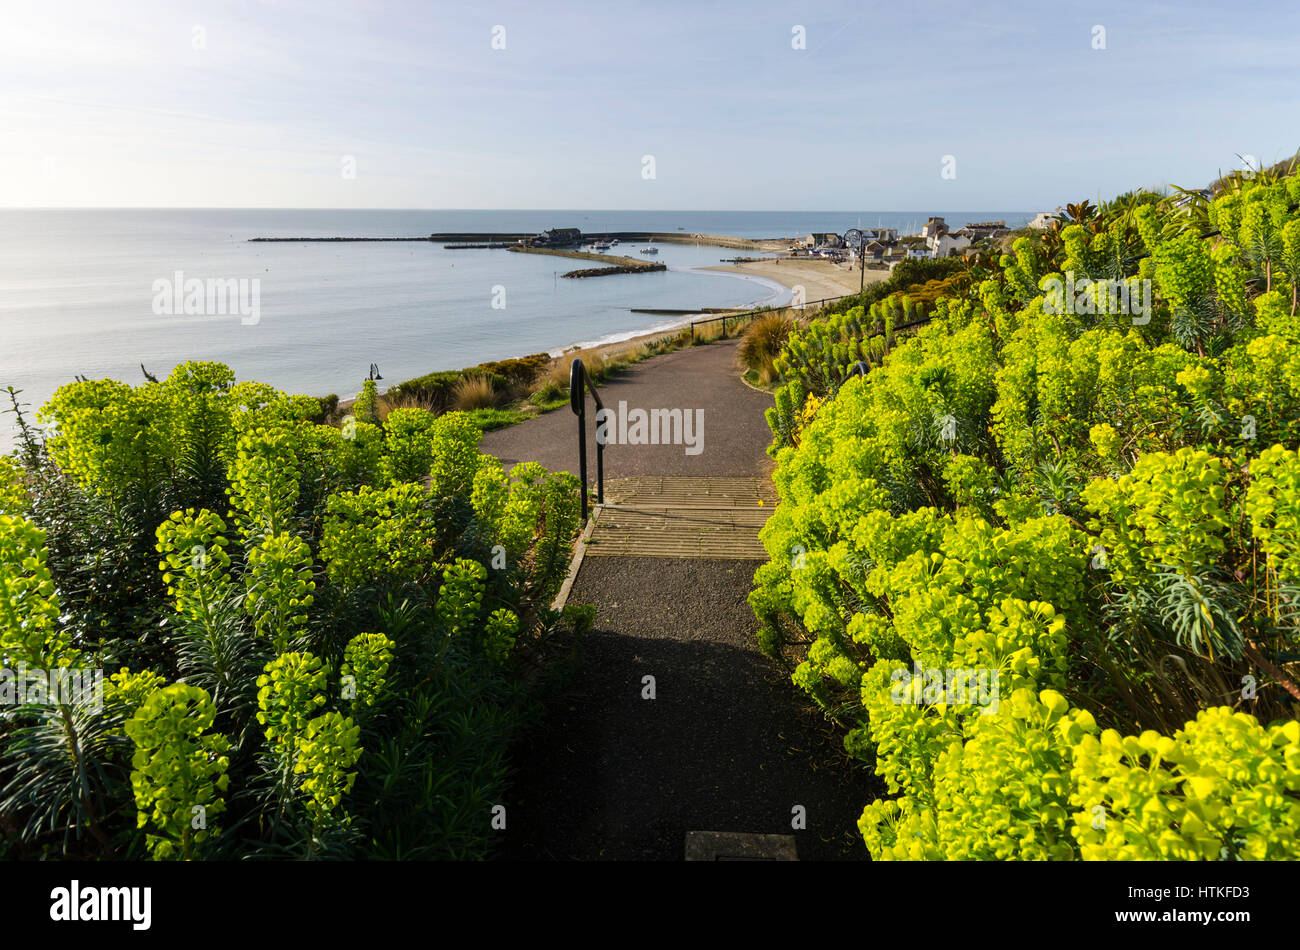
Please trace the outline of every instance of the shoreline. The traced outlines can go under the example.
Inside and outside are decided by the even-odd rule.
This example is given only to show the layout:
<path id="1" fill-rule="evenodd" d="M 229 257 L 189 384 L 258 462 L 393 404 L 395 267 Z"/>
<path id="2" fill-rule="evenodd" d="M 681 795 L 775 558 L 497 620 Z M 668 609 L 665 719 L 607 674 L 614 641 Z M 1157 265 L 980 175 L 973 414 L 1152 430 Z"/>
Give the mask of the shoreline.
<path id="1" fill-rule="evenodd" d="M 771 291 L 767 297 L 730 308 L 717 308 L 673 315 L 673 319 L 639 330 L 618 332 L 591 340 L 581 341 L 545 351 L 553 358 L 559 358 L 565 354 L 577 350 L 599 349 L 624 343 L 642 343 L 678 332 L 696 319 L 717 316 L 724 312 L 742 313 L 767 305 L 772 298 L 782 294 L 793 294 L 793 288 L 767 277 L 741 273 L 727 275 L 761 284 Z M 670 271 L 699 273 L 719 270 L 714 267 L 669 267 Z"/>
<path id="2" fill-rule="evenodd" d="M 555 361 L 577 353 L 602 353 L 641 345 L 676 335 L 695 320 L 718 316 L 724 313 L 742 313 L 766 306 L 790 306 L 797 287 L 803 286 L 805 305 L 859 293 L 860 276 L 857 269 L 815 259 L 771 257 L 742 262 L 710 265 L 668 265 L 667 270 L 743 280 L 760 285 L 768 291 L 767 295 L 730 308 L 712 308 L 663 314 L 667 318 L 644 327 L 566 343 L 539 350 Z M 888 279 L 890 270 L 867 268 L 864 287 Z M 579 258 L 607 256 L 572 250 L 546 249 L 541 253 Z M 699 238 L 718 239 L 716 235 L 686 235 L 672 235 L 676 243 L 696 243 Z M 351 405 L 359 395 L 358 391 L 347 395 L 339 394 L 339 408 Z M 485 362 L 519 359 L 530 353 L 500 354 Z M 769 243 L 745 239 L 727 239 L 752 246 Z M 707 240 L 698 242 L 724 249 L 726 245 Z M 382 396 L 390 390 L 390 386 L 377 391 Z M 472 367 L 455 367 L 445 371 L 463 370 Z M 777 297 L 784 297 L 780 304 L 772 303 Z M 772 251 L 775 247 L 756 248 Z M 259 239 L 271 241 L 291 239 Z M 430 368 L 429 373 L 441 371 Z"/>
<path id="3" fill-rule="evenodd" d="M 746 276 L 779 284 L 793 293 L 795 286 L 803 285 L 804 301 L 810 303 L 825 299 L 859 293 L 859 281 L 863 279 L 857 267 L 845 267 L 826 261 L 797 258 L 771 258 L 757 261 L 714 265 L 701 269 L 739 276 Z M 867 268 L 863 288 L 887 279 L 891 271 Z"/>
<path id="4" fill-rule="evenodd" d="M 693 321 L 727 312 L 741 313 L 770 305 L 774 298 L 784 295 L 783 305 L 791 303 L 797 287 L 803 287 L 803 302 L 810 304 L 858 293 L 861 277 L 857 269 L 815 259 L 771 257 L 736 263 L 688 266 L 667 266 L 668 270 L 706 275 L 714 274 L 757 283 L 769 291 L 767 296 L 733 307 L 675 313 L 671 318 L 639 329 L 622 331 L 551 347 L 543 350 L 553 361 L 578 352 L 601 352 L 613 348 L 644 344 L 679 333 Z M 783 250 L 791 239 L 751 239 L 689 233 L 669 234 L 646 232 L 662 242 L 706 244 L 721 249 L 748 249 L 772 252 Z M 398 240 L 407 241 L 482 238 L 487 234 L 436 234 L 426 238 L 254 238 L 249 240 L 266 242 L 367 240 L 372 241 Z M 586 259 L 627 260 L 640 265 L 636 258 L 620 258 L 572 249 L 511 247 L 510 250 Z M 864 287 L 887 279 L 890 271 L 867 269 Z M 360 391 L 339 398 L 340 407 L 353 403 Z M 517 359 L 529 354 L 496 355 L 495 360 Z M 620 232 L 629 238 L 640 237 L 640 233 Z M 392 387 L 377 391 L 382 396 Z"/>
<path id="5" fill-rule="evenodd" d="M 640 330 L 622 332 L 547 350 L 548 355 L 557 359 L 576 350 L 596 350 L 624 343 L 644 343 L 679 331 L 696 319 L 717 316 L 724 312 L 741 313 L 767 306 L 772 298 L 783 293 L 792 297 L 795 287 L 802 284 L 805 290 L 805 304 L 858 294 L 860 277 L 857 268 L 846 269 L 829 262 L 784 258 L 769 258 L 755 262 L 671 268 L 680 272 L 715 273 L 758 283 L 774 291 L 765 298 L 732 308 L 720 308 L 677 315 L 671 320 Z M 890 274 L 889 270 L 871 270 L 866 270 L 865 287 L 886 280 Z"/>
<path id="6" fill-rule="evenodd" d="M 731 308 L 718 308 L 675 314 L 671 319 L 633 330 L 619 331 L 592 339 L 581 340 L 541 350 L 555 361 L 577 352 L 597 352 L 616 347 L 645 344 L 664 337 L 674 336 L 696 319 L 718 316 L 723 312 L 743 313 L 767 305 L 770 300 L 781 294 L 792 295 L 794 287 L 768 275 L 743 272 L 733 265 L 709 266 L 669 266 L 670 270 L 703 274 L 711 272 L 760 284 L 771 291 L 766 297 Z M 359 396 L 359 391 L 346 396 L 339 394 L 339 407 L 351 404 Z M 497 355 L 496 360 L 517 359 L 529 354 Z M 385 394 L 392 386 L 378 391 L 379 396 Z M 777 258 L 761 262 L 767 265 Z"/>

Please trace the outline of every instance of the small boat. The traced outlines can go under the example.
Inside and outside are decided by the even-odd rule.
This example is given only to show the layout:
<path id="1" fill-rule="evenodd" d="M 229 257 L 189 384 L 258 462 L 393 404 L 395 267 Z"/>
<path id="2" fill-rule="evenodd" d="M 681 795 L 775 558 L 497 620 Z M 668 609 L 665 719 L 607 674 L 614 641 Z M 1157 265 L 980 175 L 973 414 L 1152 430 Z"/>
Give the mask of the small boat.
<path id="1" fill-rule="evenodd" d="M 640 249 L 640 254 L 652 255 L 656 255 L 659 253 L 659 249 L 652 245 Z"/>
<path id="2" fill-rule="evenodd" d="M 611 245 L 607 243 L 601 242 L 592 245 L 593 251 L 600 252 L 604 251 L 609 250 Z"/>

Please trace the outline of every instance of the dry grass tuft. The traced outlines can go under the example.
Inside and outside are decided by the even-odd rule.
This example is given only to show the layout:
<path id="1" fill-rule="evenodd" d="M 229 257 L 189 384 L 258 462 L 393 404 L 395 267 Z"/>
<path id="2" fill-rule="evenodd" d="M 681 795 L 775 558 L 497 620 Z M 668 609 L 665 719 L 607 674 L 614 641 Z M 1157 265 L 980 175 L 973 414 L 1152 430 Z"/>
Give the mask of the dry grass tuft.
<path id="1" fill-rule="evenodd" d="M 395 410 L 403 408 L 417 408 L 432 412 L 436 411 L 430 399 L 414 395 L 404 395 L 392 396 L 385 394 L 380 394 L 376 402 L 376 413 L 381 423 L 386 422 L 388 415 Z"/>
<path id="2" fill-rule="evenodd" d="M 793 320 L 785 311 L 774 311 L 756 316 L 752 321 L 742 337 L 738 353 L 739 358 L 746 368 L 754 373 L 760 385 L 768 386 L 775 382 L 778 376 L 774 363 L 795 325 Z"/>
<path id="3" fill-rule="evenodd" d="M 490 379 L 484 376 L 466 376 L 454 386 L 452 398 L 453 405 L 456 410 L 465 411 L 494 407 L 500 399 Z"/>

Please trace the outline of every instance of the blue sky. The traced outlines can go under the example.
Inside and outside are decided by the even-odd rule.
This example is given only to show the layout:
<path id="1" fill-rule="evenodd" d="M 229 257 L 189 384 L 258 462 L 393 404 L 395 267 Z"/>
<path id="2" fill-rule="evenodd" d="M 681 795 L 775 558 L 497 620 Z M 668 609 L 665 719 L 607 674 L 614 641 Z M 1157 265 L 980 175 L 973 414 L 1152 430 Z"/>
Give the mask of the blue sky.
<path id="1" fill-rule="evenodd" d="M 815 210 L 907 210 L 928 207 L 1029 211 L 1142 186 L 1201 186 L 1248 154 L 1268 165 L 1300 148 L 1300 4 L 1275 0 L 1250 5 L 1047 2 L 726 3 L 630 2 L 433 3 L 6 0 L 0 27 L 0 206 L 97 206 Z M 807 48 L 794 49 L 795 27 L 803 27 Z M 1105 28 L 1105 49 L 1094 49 L 1097 26 Z M 654 156 L 654 178 L 642 174 L 646 155 Z M 504 49 L 492 48 L 497 26 L 504 28 Z M 941 177 L 947 155 L 956 177 Z"/>

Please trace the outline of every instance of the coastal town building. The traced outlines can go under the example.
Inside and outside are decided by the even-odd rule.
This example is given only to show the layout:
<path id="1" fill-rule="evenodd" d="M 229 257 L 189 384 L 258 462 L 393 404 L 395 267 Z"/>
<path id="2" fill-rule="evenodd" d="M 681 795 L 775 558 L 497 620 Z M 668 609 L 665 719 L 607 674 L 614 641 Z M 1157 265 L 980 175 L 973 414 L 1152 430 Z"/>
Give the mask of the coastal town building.
<path id="1" fill-rule="evenodd" d="M 839 248 L 843 246 L 843 239 L 841 235 L 833 233 L 810 233 L 802 239 L 801 244 L 810 248 Z"/>
<path id="2" fill-rule="evenodd" d="M 795 241 L 789 252 L 791 257 L 824 259 L 838 263 L 859 261 L 859 248 L 852 246 L 845 246 L 843 235 L 830 232 L 817 232 L 804 235 Z M 873 229 L 862 229 L 863 251 L 869 262 L 880 262 L 888 259 L 888 253 L 899 243 L 899 229 L 878 227 Z M 924 240 L 918 236 L 913 236 L 902 240 L 919 244 Z M 896 256 L 901 260 L 906 256 L 905 250 L 900 248 Z"/>
<path id="3" fill-rule="evenodd" d="M 921 237 L 929 239 L 948 232 L 948 228 L 943 217 L 930 217 L 920 233 Z"/>
<path id="4" fill-rule="evenodd" d="M 891 271 L 899 263 L 905 260 L 928 257 L 930 252 L 926 249 L 906 248 L 901 247 L 892 248 L 886 252 L 881 262 L 887 265 Z"/>
<path id="5" fill-rule="evenodd" d="M 581 243 L 583 233 L 577 228 L 558 228 L 549 229 L 533 238 L 531 242 L 534 246 L 561 246 Z"/>
<path id="6" fill-rule="evenodd" d="M 1026 226 L 1035 229 L 1045 230 L 1051 227 L 1053 222 L 1057 219 L 1057 215 L 1061 213 L 1062 209 L 1058 206 L 1055 212 L 1039 212 Z"/>
<path id="7" fill-rule="evenodd" d="M 952 233 L 943 233 L 927 239 L 927 246 L 929 250 L 929 256 L 940 258 L 948 257 L 970 246 L 973 242 L 970 234 Z"/>
<path id="8" fill-rule="evenodd" d="M 1011 232 L 1006 226 L 1005 220 L 974 223 L 969 222 L 964 226 L 951 234 L 967 236 L 972 242 L 987 238 L 998 238 Z"/>

